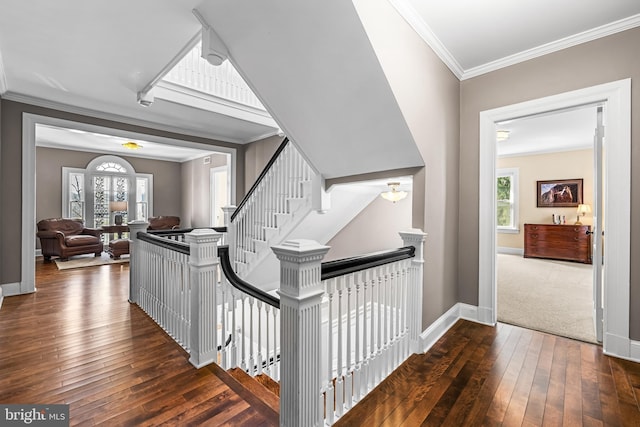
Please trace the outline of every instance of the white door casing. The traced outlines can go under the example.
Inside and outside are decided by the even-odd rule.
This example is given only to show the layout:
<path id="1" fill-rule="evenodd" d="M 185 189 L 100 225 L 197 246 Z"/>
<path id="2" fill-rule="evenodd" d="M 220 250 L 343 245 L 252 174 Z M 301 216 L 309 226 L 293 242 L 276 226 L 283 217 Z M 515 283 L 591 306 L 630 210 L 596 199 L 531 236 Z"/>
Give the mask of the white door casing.
<path id="1" fill-rule="evenodd" d="M 495 324 L 497 320 L 496 275 L 496 143 L 495 134 L 497 122 L 588 104 L 604 103 L 604 121 L 607 125 L 607 155 L 604 161 L 604 211 L 608 213 L 604 219 L 603 229 L 607 230 L 607 250 L 604 255 L 605 270 L 604 275 L 604 302 L 603 349 L 605 353 L 627 359 L 630 355 L 629 322 L 630 292 L 630 187 L 631 109 L 631 79 L 626 79 L 480 112 L 479 171 L 479 276 L 478 321 L 489 324 Z"/>

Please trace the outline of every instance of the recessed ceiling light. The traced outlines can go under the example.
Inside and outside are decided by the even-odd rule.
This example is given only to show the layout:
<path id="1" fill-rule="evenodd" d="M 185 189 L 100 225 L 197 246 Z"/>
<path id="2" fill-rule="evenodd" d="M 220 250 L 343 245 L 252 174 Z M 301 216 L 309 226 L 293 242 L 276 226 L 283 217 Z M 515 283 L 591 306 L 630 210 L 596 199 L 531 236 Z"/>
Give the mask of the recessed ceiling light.
<path id="1" fill-rule="evenodd" d="M 132 150 L 136 150 L 142 148 L 143 148 L 143 146 L 137 143 L 132 141 L 129 141 L 122 144 L 123 147 Z"/>

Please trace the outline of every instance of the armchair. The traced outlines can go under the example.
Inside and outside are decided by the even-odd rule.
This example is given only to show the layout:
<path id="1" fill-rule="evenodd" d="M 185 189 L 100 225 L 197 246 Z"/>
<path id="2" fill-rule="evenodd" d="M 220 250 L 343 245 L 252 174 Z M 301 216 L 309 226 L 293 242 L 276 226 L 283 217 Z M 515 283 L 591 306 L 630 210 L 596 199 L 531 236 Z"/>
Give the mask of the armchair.
<path id="1" fill-rule="evenodd" d="M 158 216 L 156 217 L 149 217 L 148 220 L 149 223 L 148 230 L 161 230 L 180 229 L 180 217 L 176 216 Z"/>
<path id="2" fill-rule="evenodd" d="M 40 239 L 43 257 L 46 261 L 50 260 L 52 256 L 58 256 L 61 260 L 65 261 L 71 256 L 83 254 L 94 253 L 96 257 L 101 255 L 104 248 L 101 239 L 102 229 L 85 228 L 82 219 L 51 218 L 42 220 L 37 223 L 38 232 L 36 236 Z"/>

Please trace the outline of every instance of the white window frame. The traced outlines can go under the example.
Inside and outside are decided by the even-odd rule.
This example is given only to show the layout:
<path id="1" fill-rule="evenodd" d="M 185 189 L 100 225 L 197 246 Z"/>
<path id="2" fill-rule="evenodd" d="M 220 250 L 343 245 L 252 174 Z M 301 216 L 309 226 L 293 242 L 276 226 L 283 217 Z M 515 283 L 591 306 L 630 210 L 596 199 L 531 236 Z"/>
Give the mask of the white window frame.
<path id="1" fill-rule="evenodd" d="M 497 179 L 501 177 L 511 177 L 511 206 L 512 226 L 497 226 L 497 232 L 500 233 L 513 233 L 511 234 L 519 233 L 519 168 L 500 168 L 496 170 L 496 179 L 495 184 L 497 187 Z M 497 201 L 496 199 L 496 211 L 497 209 Z"/>
<path id="2" fill-rule="evenodd" d="M 110 172 L 97 172 L 96 167 L 106 162 L 114 162 L 119 164 L 127 170 L 127 173 L 114 173 L 113 175 L 118 175 L 128 176 L 130 180 L 129 198 L 128 202 L 129 206 L 134 206 L 132 212 L 136 212 L 137 197 L 136 192 L 137 189 L 136 184 L 136 179 L 146 179 L 148 186 L 147 217 L 153 216 L 153 174 L 143 173 L 136 173 L 132 165 L 124 159 L 120 157 L 111 155 L 99 156 L 90 161 L 85 169 L 80 168 L 62 167 L 62 211 L 63 217 L 69 217 L 69 176 L 73 173 L 80 173 L 84 174 L 84 183 L 85 203 L 83 217 L 86 224 L 89 216 L 93 216 L 93 208 L 86 205 L 87 200 L 93 200 L 93 191 L 92 180 L 94 176 L 99 176 L 112 175 Z"/>

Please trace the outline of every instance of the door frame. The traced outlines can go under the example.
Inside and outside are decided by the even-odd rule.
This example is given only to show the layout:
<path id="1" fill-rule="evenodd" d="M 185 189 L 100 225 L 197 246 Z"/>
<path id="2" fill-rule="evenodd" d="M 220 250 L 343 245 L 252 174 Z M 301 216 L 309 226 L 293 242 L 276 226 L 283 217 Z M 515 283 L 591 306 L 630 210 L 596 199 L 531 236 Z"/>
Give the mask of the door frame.
<path id="1" fill-rule="evenodd" d="M 235 194 L 237 167 L 237 150 L 233 148 L 194 142 L 124 130 L 116 127 L 106 127 L 84 122 L 79 122 L 30 113 L 22 112 L 22 218 L 21 233 L 22 238 L 21 247 L 21 279 L 17 286 L 3 287 L 4 296 L 14 295 L 35 292 L 36 220 L 36 125 L 41 124 L 78 129 L 128 138 L 147 140 L 163 144 L 202 149 L 208 151 L 214 151 L 230 155 L 231 195 Z M 123 122 L 122 126 L 126 126 Z"/>
<path id="2" fill-rule="evenodd" d="M 603 227 L 607 234 L 608 247 L 605 252 L 604 299 L 603 351 L 608 354 L 624 358 L 630 358 L 629 317 L 630 295 L 630 206 L 631 184 L 630 180 L 631 122 L 631 78 L 599 85 L 480 112 L 479 171 L 479 278 L 478 321 L 494 325 L 497 321 L 496 239 L 496 196 L 495 191 L 496 169 L 496 123 L 541 113 L 601 102 L 605 104 L 605 115 L 607 155 L 604 161 L 604 209 L 607 213 Z"/>

